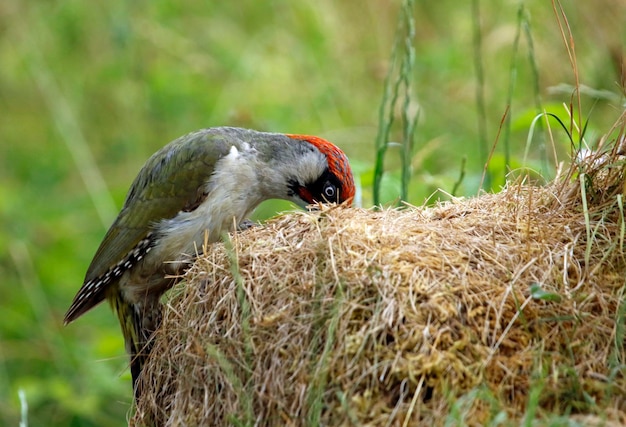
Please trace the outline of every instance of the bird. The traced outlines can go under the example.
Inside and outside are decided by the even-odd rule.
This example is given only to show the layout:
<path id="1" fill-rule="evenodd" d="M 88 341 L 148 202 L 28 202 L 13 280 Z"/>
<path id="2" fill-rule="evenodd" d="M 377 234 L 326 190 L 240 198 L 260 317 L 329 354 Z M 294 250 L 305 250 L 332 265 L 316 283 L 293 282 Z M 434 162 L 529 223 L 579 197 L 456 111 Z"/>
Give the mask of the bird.
<path id="1" fill-rule="evenodd" d="M 189 267 L 205 242 L 212 243 L 219 241 L 223 233 L 245 224 L 248 216 L 262 201 L 269 199 L 284 199 L 303 207 L 321 203 L 351 204 L 355 194 L 354 179 L 347 156 L 336 146 L 323 138 L 307 135 L 271 133 L 233 127 L 213 127 L 192 132 L 171 142 L 152 155 L 141 169 L 130 187 L 121 210 L 104 237 L 87 270 L 84 281 L 64 317 L 64 325 L 68 324 L 107 299 L 118 317 L 130 360 L 130 367 L 135 398 L 139 397 L 138 379 L 149 354 L 153 335 L 161 322 L 162 310 L 159 298 L 178 281 L 177 277 Z"/>

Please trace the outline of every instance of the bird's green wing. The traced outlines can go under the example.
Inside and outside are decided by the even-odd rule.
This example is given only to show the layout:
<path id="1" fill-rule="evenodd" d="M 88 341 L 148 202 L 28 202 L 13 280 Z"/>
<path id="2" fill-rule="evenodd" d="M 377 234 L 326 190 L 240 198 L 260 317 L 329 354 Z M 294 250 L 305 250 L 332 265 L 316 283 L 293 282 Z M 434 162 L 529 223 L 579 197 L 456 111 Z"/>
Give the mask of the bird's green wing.
<path id="1" fill-rule="evenodd" d="M 194 210 L 205 198 L 205 184 L 212 174 L 216 162 L 228 153 L 232 145 L 239 145 L 234 141 L 230 140 L 224 134 L 205 131 L 192 133 L 175 140 L 156 153 L 146 162 L 133 183 L 120 213 L 102 241 L 86 274 L 86 282 L 102 275 L 119 262 L 147 236 L 152 226 L 164 219 L 172 218 L 182 211 Z"/>
<path id="2" fill-rule="evenodd" d="M 153 226 L 165 219 L 173 218 L 181 211 L 192 211 L 206 198 L 206 183 L 212 174 L 217 161 L 228 154 L 232 146 L 240 147 L 240 140 L 228 132 L 228 128 L 217 128 L 198 131 L 184 136 L 172 142 L 153 155 L 142 168 L 132 185 L 126 198 L 123 208 L 103 239 L 87 271 L 83 285 L 77 294 L 65 317 L 65 323 L 70 322 L 102 301 L 106 295 L 106 290 L 124 270 L 133 266 L 132 252 L 136 250 L 140 251 L 153 244 L 154 235 L 150 235 Z"/>

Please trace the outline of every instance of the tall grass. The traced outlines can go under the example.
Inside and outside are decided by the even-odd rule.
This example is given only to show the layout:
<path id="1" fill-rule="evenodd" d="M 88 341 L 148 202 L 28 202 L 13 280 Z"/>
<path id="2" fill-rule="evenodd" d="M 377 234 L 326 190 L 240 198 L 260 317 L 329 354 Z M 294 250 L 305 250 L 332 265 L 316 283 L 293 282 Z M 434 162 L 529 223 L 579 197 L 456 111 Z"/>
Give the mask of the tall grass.
<path id="1" fill-rule="evenodd" d="M 480 0 L 472 0 L 472 4 L 473 44 L 473 51 L 474 65 L 476 77 L 476 95 L 475 93 L 477 115 L 478 141 L 477 145 L 482 165 L 488 165 L 489 161 L 489 145 L 487 127 L 487 118 L 485 102 L 485 84 L 483 51 L 483 40 L 481 20 Z M 491 188 L 491 173 L 487 167 L 485 167 L 480 187 L 482 189 L 484 184 L 487 188 Z"/>
<path id="2" fill-rule="evenodd" d="M 415 62 L 415 4 L 414 0 L 403 0 L 396 29 L 396 34 L 389 63 L 389 68 L 384 82 L 382 100 L 379 107 L 379 116 L 378 133 L 376 139 L 376 150 L 373 189 L 373 203 L 378 206 L 381 202 L 381 190 L 387 152 L 391 144 L 391 133 L 396 114 L 400 111 L 401 143 L 400 141 L 401 183 L 400 201 L 408 201 L 408 191 L 411 175 L 411 167 L 414 150 L 415 133 L 420 110 L 415 110 L 415 103 L 412 91 L 413 83 L 413 73 Z"/>

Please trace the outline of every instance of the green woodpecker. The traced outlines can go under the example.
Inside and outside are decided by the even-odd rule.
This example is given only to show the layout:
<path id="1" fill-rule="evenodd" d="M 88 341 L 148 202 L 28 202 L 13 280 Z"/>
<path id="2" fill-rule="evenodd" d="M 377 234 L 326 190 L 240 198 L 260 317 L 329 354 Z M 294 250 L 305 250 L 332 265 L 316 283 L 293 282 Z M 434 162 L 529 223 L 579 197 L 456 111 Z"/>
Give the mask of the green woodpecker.
<path id="1" fill-rule="evenodd" d="M 84 282 L 65 316 L 65 325 L 71 322 L 107 298 L 118 316 L 128 352 L 131 357 L 131 371 L 135 393 L 138 397 L 137 380 L 150 349 L 151 334 L 159 327 L 161 316 L 159 297 L 177 281 L 170 276 L 179 275 L 191 262 L 203 245 L 206 236 L 209 243 L 219 240 L 221 233 L 232 229 L 234 224 L 240 224 L 262 201 L 275 198 L 289 200 L 303 207 L 318 202 L 351 202 L 355 192 L 352 173 L 347 158 L 341 150 L 326 140 L 312 136 L 270 133 L 230 127 L 220 127 L 196 131 L 175 140 L 154 154 L 145 164 L 131 186 L 121 211 L 102 241 L 87 271 Z"/>

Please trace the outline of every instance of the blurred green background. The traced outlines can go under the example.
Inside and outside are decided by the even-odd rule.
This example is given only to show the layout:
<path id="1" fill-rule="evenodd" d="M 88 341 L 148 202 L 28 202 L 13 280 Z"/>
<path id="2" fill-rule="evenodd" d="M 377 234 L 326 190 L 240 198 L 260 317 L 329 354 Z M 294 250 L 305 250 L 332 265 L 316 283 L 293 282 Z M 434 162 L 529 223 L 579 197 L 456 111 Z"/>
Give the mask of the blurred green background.
<path id="1" fill-rule="evenodd" d="M 347 0 L 202 2 L 183 0 L 85 2 L 76 0 L 0 1 L 0 277 L 0 425 L 17 426 L 21 417 L 20 389 L 27 405 L 29 426 L 119 425 L 125 422 L 132 398 L 127 362 L 117 321 L 105 304 L 70 326 L 61 326 L 64 314 L 101 239 L 119 209 L 129 185 L 146 158 L 167 142 L 197 128 L 226 125 L 280 132 L 317 134 L 333 141 L 348 153 L 360 188 L 360 205 L 371 206 L 374 148 L 380 104 L 400 8 L 399 0 Z M 465 176 L 457 195 L 476 195 L 482 171 L 480 147 L 491 149 L 509 103 L 511 163 L 514 168 L 528 166 L 546 178 L 554 176 L 555 160 L 567 162 L 571 147 L 563 131 L 554 128 L 554 145 L 539 133 L 528 135 L 540 104 L 568 121 L 563 103 L 570 104 L 575 78 L 550 1 L 419 1 L 415 1 L 415 56 L 411 109 L 419 114 L 409 202 L 420 205 L 439 188 L 450 193 L 466 158 Z M 619 67 L 626 37 L 626 7 L 621 0 L 601 0 L 593 2 L 563 2 L 575 40 L 582 95 L 582 118 L 589 121 L 586 138 L 591 144 L 608 131 L 623 109 Z M 383 195 L 389 203 L 399 197 L 398 154 L 392 147 L 387 158 Z M 504 182 L 503 148 L 498 143 L 491 164 L 493 190 Z M 258 217 L 267 217 L 285 204 L 265 204 Z M 476 99 L 478 91 L 484 95 L 484 114 Z M 484 74 L 482 87 L 476 73 L 477 63 Z M 518 28 L 523 28 L 518 48 L 514 48 Z M 479 45 L 474 32 L 480 28 Z"/>

